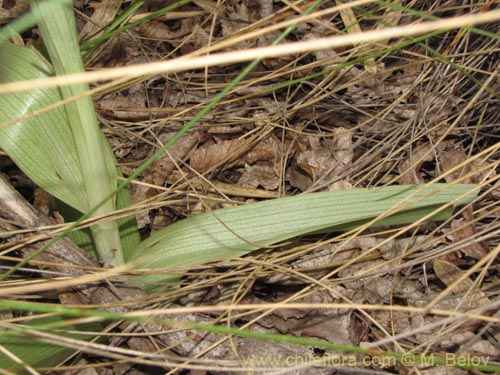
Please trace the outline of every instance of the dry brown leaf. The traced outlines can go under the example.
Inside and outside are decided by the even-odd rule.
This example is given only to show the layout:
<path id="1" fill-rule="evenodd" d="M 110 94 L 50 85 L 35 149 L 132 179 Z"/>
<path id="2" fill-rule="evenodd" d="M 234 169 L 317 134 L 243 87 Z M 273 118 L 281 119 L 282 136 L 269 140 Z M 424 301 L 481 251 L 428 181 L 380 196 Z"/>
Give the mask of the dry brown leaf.
<path id="1" fill-rule="evenodd" d="M 452 289 L 451 292 L 456 295 L 467 294 L 466 300 L 461 304 L 468 307 L 471 306 L 478 306 L 486 304 L 490 301 L 489 300 L 485 293 L 477 289 L 479 286 L 473 282 L 469 277 L 463 278 L 465 272 L 451 263 L 441 260 L 435 260 L 433 264 L 434 270 L 436 274 L 439 278 L 446 286 L 450 286 L 460 278 L 461 282 Z"/>
<path id="2" fill-rule="evenodd" d="M 455 242 L 457 242 L 468 239 L 475 238 L 477 232 L 474 223 L 465 223 L 464 220 L 453 220 L 451 223 L 451 233 L 447 236 Z M 468 241 L 465 245 L 461 247 L 460 251 L 464 254 L 472 258 L 477 259 L 481 259 L 488 254 L 489 250 L 487 244 L 483 241 Z"/>
<path id="3" fill-rule="evenodd" d="M 470 358 L 471 356 L 480 357 L 484 357 L 487 359 L 500 355 L 500 350 L 486 340 L 479 339 L 475 333 L 466 331 L 466 332 L 455 333 L 443 338 L 438 345 L 446 351 L 453 351 L 458 356 L 462 356 Z"/>
<path id="4" fill-rule="evenodd" d="M 464 355 L 495 356 L 499 354 L 499 350 L 486 340 L 477 340 L 476 334 L 472 332 L 465 332 L 456 334 L 450 336 L 441 342 L 440 346 L 448 350 L 455 348 L 456 353 L 459 355 Z M 458 350 L 456 350 L 456 346 L 460 346 Z"/>
<path id="5" fill-rule="evenodd" d="M 30 8 L 29 4 L 27 0 L 17 0 L 13 1 L 0 1 L 0 24 L 8 23 L 9 22 L 27 12 Z"/>
<path id="6" fill-rule="evenodd" d="M 236 370 L 227 369 L 222 373 L 230 375 L 241 374 L 241 367 L 261 367 L 263 363 L 251 362 L 264 358 L 282 358 L 293 357 L 305 359 L 312 358 L 313 353 L 310 348 L 304 346 L 239 337 L 234 335 L 229 341 L 225 335 L 186 329 L 184 324 L 180 324 L 177 328 L 175 324 L 168 327 L 168 333 L 155 335 L 156 338 L 171 350 L 182 356 L 197 357 L 212 361 L 222 361 Z M 314 368 L 298 363 L 279 364 L 287 369 L 287 373 L 292 373 L 296 375 L 331 375 L 331 368 Z M 179 314 L 164 316 L 174 321 L 214 324 L 214 318 L 201 314 Z M 165 327 L 155 324 L 148 324 L 146 329 L 152 332 L 159 332 L 164 331 Z M 260 332 L 270 332 L 262 327 L 254 325 L 250 328 Z M 268 372 L 274 365 L 267 362 L 263 368 Z M 135 348 L 136 342 L 132 342 L 129 347 L 139 350 L 140 347 Z"/>
<path id="7" fill-rule="evenodd" d="M 349 57 L 342 56 L 333 48 L 324 50 L 311 52 L 312 54 L 319 63 L 320 61 L 322 68 L 330 68 L 336 65 L 338 65 L 346 61 Z M 331 35 L 331 29 L 327 29 L 325 26 L 320 24 L 321 25 L 316 25 L 309 29 L 307 31 L 303 36 L 303 40 L 308 40 L 312 41 L 320 39 Z M 309 110 L 307 113 L 312 114 Z M 329 25 L 330 27 L 333 25 Z"/>
<path id="8" fill-rule="evenodd" d="M 115 93 L 107 95 L 100 99 L 96 104 L 96 109 L 107 117 L 123 120 L 138 121 L 150 119 L 152 111 L 148 106 L 148 98 L 144 83 L 140 83 L 130 87 L 126 96 L 121 93 Z"/>
<path id="9" fill-rule="evenodd" d="M 142 24 L 139 28 L 139 34 L 148 38 L 171 42 L 170 41 L 181 38 L 186 35 L 192 31 L 193 21 L 189 19 L 181 21 L 181 27 L 177 30 L 173 31 L 164 23 L 156 20 L 152 20 L 146 23 Z"/>
<path id="10" fill-rule="evenodd" d="M 272 166 L 261 165 L 251 166 L 246 164 L 244 171 L 238 182 L 241 186 L 246 187 L 256 188 L 260 186 L 267 190 L 276 190 L 279 186 L 279 178 Z"/>
<path id="11" fill-rule="evenodd" d="M 438 160 L 443 173 L 450 171 L 455 168 L 458 168 L 444 178 L 448 182 L 460 180 L 461 183 L 480 183 L 487 175 L 491 178 L 496 176 L 496 170 L 491 170 L 481 171 L 480 168 L 486 162 L 483 160 L 476 160 L 470 161 L 466 153 L 461 149 L 452 149 L 446 148 L 446 149 L 438 153 Z M 472 172 L 472 174 L 464 179 L 465 176 Z"/>
<path id="12" fill-rule="evenodd" d="M 226 38 L 230 38 L 235 36 L 244 28 L 273 14 L 273 1 L 269 0 L 260 0 L 258 1 L 225 2 L 223 8 L 218 13 L 224 15 L 220 19 L 222 36 Z M 279 33 L 273 32 L 257 36 L 256 38 L 245 40 L 224 49 L 226 51 L 237 50 L 259 46 L 270 45 Z"/>
<path id="13" fill-rule="evenodd" d="M 103 33 L 102 29 L 108 24 L 114 20 L 122 4 L 121 1 L 113 0 L 103 0 L 99 3 L 93 3 L 95 10 L 91 17 L 80 32 L 79 35 L 80 40 L 90 41 L 95 39 L 99 37 Z"/>
<path id="14" fill-rule="evenodd" d="M 303 255 L 299 259 L 291 261 L 287 266 L 287 269 L 298 271 L 316 279 L 319 279 L 337 267 L 343 265 L 352 259 L 357 257 L 364 253 L 368 250 L 377 247 L 377 251 L 372 254 L 367 262 L 362 262 L 362 266 L 360 267 L 354 265 L 346 267 L 341 272 L 342 276 L 349 276 L 361 269 L 370 265 L 375 265 L 373 258 L 378 258 L 381 253 L 377 244 L 385 240 L 374 237 L 356 237 L 340 243 L 328 244 L 319 247 Z M 295 276 L 277 273 L 266 278 L 266 282 L 272 284 L 277 284 L 288 285 L 303 281 Z M 409 240 L 396 240 L 383 246 L 385 255 L 398 252 L 398 256 L 401 252 L 401 248 L 405 246 L 404 241 L 409 242 Z M 417 239 L 415 239 L 410 244 L 416 243 Z M 397 250 L 389 250 L 389 248 L 394 248 Z"/>
<path id="15" fill-rule="evenodd" d="M 242 146 L 244 142 L 241 140 L 235 139 L 237 140 L 230 140 L 217 142 L 217 143 L 212 140 L 198 147 L 190 158 L 190 166 L 200 173 L 202 173 L 217 165 L 226 159 Z"/>
<path id="16" fill-rule="evenodd" d="M 339 128 L 334 131 L 338 135 L 322 139 L 318 137 L 308 136 L 299 138 L 298 146 L 299 150 L 296 157 L 296 163 L 287 169 L 287 177 L 291 185 L 304 191 L 311 187 L 314 183 L 320 180 L 325 181 L 332 179 L 346 171 L 352 163 L 353 157 L 352 132 Z"/>
<path id="17" fill-rule="evenodd" d="M 229 196 L 249 198 L 271 199 L 280 197 L 280 193 L 265 190 L 245 187 L 232 183 L 226 183 L 219 181 L 213 180 L 209 182 L 203 179 L 195 179 L 191 182 L 191 186 L 198 191 L 200 189 L 207 192 L 219 194 L 222 193 Z M 182 174 L 177 172 L 174 170 L 170 176 L 168 182 L 174 184 L 183 178 Z"/>
<path id="18" fill-rule="evenodd" d="M 191 132 L 186 135 L 176 142 L 150 166 L 144 173 L 144 178 L 145 182 L 158 186 L 163 186 L 174 169 L 176 164 L 185 159 L 190 151 L 197 145 L 201 138 L 200 132 Z M 176 134 L 176 132 L 162 133 L 159 137 L 160 146 L 162 146 L 171 138 Z"/>
<path id="19" fill-rule="evenodd" d="M 349 309 L 322 309 L 317 311 L 306 309 L 276 309 L 271 313 L 259 318 L 256 324 L 268 330 L 285 334 L 291 334 L 299 337 L 317 339 L 349 345 L 358 345 L 365 332 L 366 327 L 356 319 L 354 314 Z M 309 304 L 333 303 L 339 302 L 339 299 L 333 297 L 331 292 L 323 290 L 318 290 L 294 302 Z M 340 295 L 345 294 L 345 289 L 337 285 L 335 295 Z M 286 294 L 275 297 L 272 301 L 278 303 L 288 295 Z M 253 319 L 258 314 L 246 316 L 246 319 Z M 255 298 L 251 302 L 256 303 L 262 302 Z M 335 351 L 329 351 L 330 355 Z M 337 354 L 343 354 L 340 352 L 334 352 Z"/>
<path id="20" fill-rule="evenodd" d="M 398 169 L 401 176 L 401 184 L 414 184 L 423 183 L 423 179 L 420 173 L 420 168 L 424 162 L 432 161 L 435 155 L 434 154 L 433 145 L 427 142 L 419 144 L 416 148 L 414 148 L 404 161 L 399 165 Z"/>
<path id="21" fill-rule="evenodd" d="M 379 311 L 374 311 L 371 315 L 374 321 L 388 332 L 394 332 L 395 334 L 410 331 L 412 326 L 411 323 L 412 317 L 410 314 L 396 310 L 394 311 L 387 311 L 381 310 Z M 376 327 L 373 327 L 373 330 L 377 331 Z M 380 335 L 384 335 L 382 332 Z"/>
<path id="22" fill-rule="evenodd" d="M 276 159 L 279 150 L 277 141 L 272 137 L 268 137 L 248 150 L 244 148 L 246 141 L 238 139 L 229 140 L 217 142 L 211 141 L 206 143 L 197 149 L 190 158 L 190 166 L 201 173 L 220 165 L 222 162 L 226 162 L 224 169 L 226 169 L 247 164 L 253 164 L 259 161 L 268 161 Z"/>
<path id="23" fill-rule="evenodd" d="M 140 184 L 136 184 L 134 183 L 129 185 L 129 190 L 131 197 L 131 199 L 134 204 L 139 203 L 145 200 L 149 197 L 149 192 L 151 189 L 151 187 Z M 137 210 L 135 213 L 138 229 L 141 229 L 151 224 L 151 220 L 148 211 L 141 211 Z"/>

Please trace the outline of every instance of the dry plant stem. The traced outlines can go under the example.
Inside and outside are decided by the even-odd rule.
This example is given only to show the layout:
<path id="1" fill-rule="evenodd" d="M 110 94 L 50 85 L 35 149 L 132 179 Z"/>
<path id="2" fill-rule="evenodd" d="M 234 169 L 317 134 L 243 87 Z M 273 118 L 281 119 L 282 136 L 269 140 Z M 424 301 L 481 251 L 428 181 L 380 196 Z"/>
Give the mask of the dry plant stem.
<path id="1" fill-rule="evenodd" d="M 73 102 L 66 104 L 66 110 L 71 126 L 83 175 L 88 204 L 88 209 L 96 206 L 105 198 L 109 196 L 116 187 L 116 177 L 114 165 L 110 165 L 105 153 L 106 142 L 99 127 L 92 98 L 84 95 L 89 89 L 88 84 L 78 84 L 60 88 L 64 99 L 82 96 Z M 76 28 L 72 6 L 68 4 L 62 4 L 54 9 L 48 14 L 43 14 L 41 9 L 43 1 L 33 0 L 31 3 L 34 11 L 39 17 L 38 23 L 47 49 L 50 55 L 56 74 L 60 75 L 84 72 L 84 68 L 77 39 Z M 112 265 L 117 266 L 124 263 L 118 229 L 117 221 L 107 221 L 91 227 L 92 232 L 99 256 L 104 261 Z M 105 215 L 115 210 L 114 199 L 110 199 L 96 211 L 94 215 Z"/>
<path id="2" fill-rule="evenodd" d="M 81 251 L 70 239 L 64 238 L 57 242 L 37 258 L 40 260 L 51 264 L 50 270 L 70 276 L 80 276 L 85 274 L 85 269 L 81 266 L 98 268 L 100 266 L 95 259 Z M 0 216 L 13 222 L 25 228 L 36 228 L 41 226 L 50 225 L 48 219 L 41 216 L 8 182 L 1 174 L 0 177 Z M 45 243 L 42 241 L 31 246 L 23 248 L 23 254 L 27 256 Z M 85 289 L 80 289 L 79 291 L 88 297 Z M 26 235 L 18 235 L 17 240 L 23 239 Z"/>
<path id="3" fill-rule="evenodd" d="M 0 85 L 0 93 L 16 92 L 26 90 L 30 90 L 34 87 L 49 87 L 69 85 L 74 83 L 108 81 L 114 79 L 132 78 L 169 72 L 176 72 L 248 61 L 264 58 L 278 57 L 298 53 L 326 50 L 331 48 L 348 46 L 354 43 L 367 43 L 410 35 L 418 35 L 437 30 L 454 28 L 465 25 L 481 24 L 500 20 L 500 9 L 482 14 L 470 15 L 380 30 L 366 32 L 345 36 L 338 36 L 318 39 L 313 42 L 307 41 L 289 43 L 282 45 L 240 50 L 236 53 L 231 52 L 193 58 L 187 58 L 183 57 L 167 61 L 116 68 L 84 73 L 70 74 L 66 76 L 43 79 L 36 81 L 25 81 Z"/>

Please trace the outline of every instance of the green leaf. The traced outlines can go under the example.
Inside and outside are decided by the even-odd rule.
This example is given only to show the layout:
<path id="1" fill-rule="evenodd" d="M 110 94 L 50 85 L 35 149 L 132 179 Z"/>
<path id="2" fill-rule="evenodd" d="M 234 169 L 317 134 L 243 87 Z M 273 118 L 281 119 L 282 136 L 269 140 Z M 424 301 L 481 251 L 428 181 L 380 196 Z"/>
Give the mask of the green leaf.
<path id="1" fill-rule="evenodd" d="M 0 344 L 4 349 L 18 357 L 23 363 L 32 367 L 52 367 L 57 365 L 62 362 L 76 351 L 72 348 L 67 348 L 63 346 L 51 344 L 41 341 L 21 332 L 19 336 L 0 336 Z M 85 334 L 69 333 L 69 331 L 80 331 L 99 332 L 102 328 L 98 323 L 90 323 L 84 325 L 76 326 L 72 325 L 61 328 L 56 331 L 50 333 L 60 336 L 88 341 L 95 337 L 90 334 Z M 23 369 L 22 365 L 17 363 L 6 355 L 0 352 L 0 369 L 13 371 L 17 374 L 21 374 Z M 48 325 L 59 322 L 63 323 L 65 319 L 59 316 L 39 318 L 29 321 L 25 327 L 41 325 Z"/>
<path id="2" fill-rule="evenodd" d="M 125 261 L 128 261 L 139 245 L 141 241 L 137 225 L 135 214 L 116 220 L 118 223 L 123 255 Z M 116 202 L 117 209 L 126 208 L 132 206 L 132 201 L 131 196 L 127 188 L 118 191 Z M 123 176 L 120 170 L 117 170 L 118 175 L 123 178 Z"/>
<path id="3" fill-rule="evenodd" d="M 435 184 L 430 186 L 420 185 L 397 186 L 368 189 L 356 189 L 309 194 L 266 201 L 253 204 L 222 209 L 181 220 L 156 233 L 141 244 L 131 259 L 136 262 L 138 268 L 184 267 L 239 257 L 257 249 L 283 241 L 296 236 L 314 232 L 345 231 L 367 223 L 390 210 L 391 215 L 378 221 L 372 225 L 386 225 L 411 223 L 452 202 L 451 207 L 468 203 L 477 195 L 477 185 L 451 185 Z M 134 285 L 147 288 L 157 286 L 162 283 L 177 280 L 180 276 L 157 274 L 130 278 L 130 282 Z M 451 210 L 447 210 L 446 215 L 438 214 L 431 218 L 443 220 L 451 214 Z"/>
<path id="4" fill-rule="evenodd" d="M 123 254 L 125 259 L 127 261 L 140 243 L 140 237 L 137 226 L 135 215 L 130 215 L 117 220 L 119 229 Z M 89 253 L 97 257 L 97 255 L 91 233 L 88 228 L 77 230 L 68 234 L 75 244 Z M 56 208 L 58 212 L 60 212 L 66 221 L 75 221 L 79 219 L 81 214 L 73 208 L 58 200 L 56 203 Z M 121 209 L 130 207 L 132 203 L 129 191 L 125 188 L 118 192 L 116 201 L 117 209 Z M 121 176 L 121 170 L 116 172 Z"/>
<path id="5" fill-rule="evenodd" d="M 54 196 L 82 212 L 86 211 L 89 207 L 86 197 L 81 170 L 70 127 L 63 107 L 59 107 L 49 111 L 41 113 L 10 125 L 0 127 L 0 146 L 33 181 Z M 0 83 L 40 79 L 51 75 L 51 69 L 32 51 L 27 48 L 9 43 L 2 43 L 0 47 Z M 61 101 L 61 96 L 57 89 L 34 89 L 30 91 L 19 92 L 14 94 L 0 94 L 0 121 L 4 123 L 11 120 L 16 119 Z"/>
<path id="6" fill-rule="evenodd" d="M 69 121 L 83 178 L 83 184 L 90 208 L 95 208 L 95 216 L 105 215 L 115 211 L 115 197 L 111 194 L 116 188 L 117 181 L 115 159 L 99 127 L 93 102 L 91 97 L 87 95 L 89 88 L 86 82 L 60 86 L 62 98 L 70 101 L 65 104 L 65 108 Z M 62 75 L 85 72 L 78 41 L 74 13 L 72 4 L 61 3 L 58 7 L 53 7 L 49 13 L 44 10 L 49 2 L 42 0 L 29 0 L 33 12 L 37 17 L 37 22 L 56 75 Z M 120 265 L 124 262 L 117 222 L 107 220 L 91 226 L 92 235 L 100 259 L 112 265 Z"/>
<path id="7" fill-rule="evenodd" d="M 0 124 L 0 146 L 12 159 L 20 169 L 38 185 L 62 202 L 75 209 L 71 215 L 64 217 L 68 220 L 76 220 L 79 216 L 79 212 L 84 212 L 90 209 L 84 185 L 84 181 L 70 125 L 63 106 L 31 116 L 32 111 L 37 111 L 62 100 L 60 93 L 57 89 L 36 89 L 12 94 L 0 94 Z M 53 74 L 51 68 L 46 64 L 30 49 L 10 43 L 2 43 L 0 47 L 0 83 L 45 78 Z M 118 221 L 124 254 L 128 254 L 139 244 L 139 236 L 133 215 Z M 124 208 L 130 206 L 130 195 L 126 189 L 119 192 L 117 198 L 117 208 Z M 108 166 L 114 166 L 114 156 L 103 135 L 101 136 Z M 88 237 L 83 239 L 87 251 L 94 245 Z M 2 125 L 26 115 L 30 116 L 7 126 Z"/>
<path id="8" fill-rule="evenodd" d="M 97 258 L 98 256 L 95 245 L 93 241 L 91 232 L 89 228 L 83 228 L 81 229 L 75 230 L 68 233 L 67 236 L 81 249 Z M 56 200 L 56 209 L 63 217 L 66 222 L 74 222 L 78 220 L 82 215 L 81 213 L 61 200 Z"/>

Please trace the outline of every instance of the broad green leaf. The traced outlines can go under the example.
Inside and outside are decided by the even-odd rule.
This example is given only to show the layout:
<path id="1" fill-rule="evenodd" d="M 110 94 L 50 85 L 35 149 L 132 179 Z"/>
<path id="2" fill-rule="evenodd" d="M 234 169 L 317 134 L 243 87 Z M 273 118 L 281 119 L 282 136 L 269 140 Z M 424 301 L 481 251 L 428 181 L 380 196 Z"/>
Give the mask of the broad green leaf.
<path id="1" fill-rule="evenodd" d="M 70 216 L 64 216 L 68 220 L 76 220 L 79 216 L 79 212 L 85 212 L 90 208 L 84 188 L 83 178 L 74 140 L 67 116 L 63 107 L 60 106 L 49 111 L 40 113 L 8 126 L 0 125 L 0 147 L 11 157 L 21 170 L 38 185 L 62 202 L 75 209 Z M 0 47 L 0 83 L 42 78 L 52 75 L 51 67 L 46 64 L 30 49 L 10 43 L 2 43 Z M 5 123 L 49 106 L 62 100 L 58 89 L 34 89 L 28 92 L 20 92 L 13 94 L 0 94 L 0 123 Z M 134 216 L 130 217 L 118 220 L 124 254 L 128 254 L 140 243 Z M 130 205 L 130 195 L 126 189 L 118 193 L 117 202 L 118 208 L 124 208 Z M 110 147 L 103 136 L 101 136 L 108 166 L 114 167 L 115 160 Z M 86 244 L 93 246 L 87 237 Z"/>
<path id="2" fill-rule="evenodd" d="M 22 334 L 19 336 L 0 336 L 0 344 L 4 349 L 18 357 L 23 363 L 32 367 L 52 367 L 58 365 L 75 352 L 75 349 L 47 343 L 33 338 L 28 335 L 24 336 Z M 83 334 L 69 333 L 69 331 L 80 331 L 99 332 L 102 328 L 99 324 L 94 323 L 77 326 L 67 326 L 52 333 L 60 336 L 83 340 L 90 340 L 95 337 L 90 334 Z M 24 373 L 22 365 L 14 361 L 6 355 L 0 352 L 0 370 L 6 370 L 15 371 L 16 374 Z M 27 327 L 41 325 L 50 324 L 58 322 L 64 322 L 64 318 L 57 316 L 52 317 L 39 318 L 28 321 Z"/>
<path id="3" fill-rule="evenodd" d="M 70 127 L 63 107 L 59 107 L 50 111 L 41 113 L 12 125 L 0 127 L 0 146 L 29 177 L 46 191 L 80 211 L 84 212 L 89 208 L 84 189 L 83 179 Z M 51 69 L 32 51 L 27 48 L 9 43 L 2 43 L 0 47 L 0 83 L 39 79 L 51 75 Z M 28 92 L 19 92 L 15 94 L 0 94 L 0 122 L 2 123 L 28 115 L 32 112 L 51 105 L 61 100 L 60 92 L 56 89 L 35 89 Z"/>
<path id="4" fill-rule="evenodd" d="M 477 185 L 451 185 L 435 184 L 430 186 L 420 185 L 397 186 L 368 189 L 356 189 L 309 194 L 266 201 L 253 204 L 222 209 L 181 220 L 156 233 L 141 244 L 131 259 L 136 262 L 138 268 L 183 267 L 238 257 L 260 248 L 297 236 L 314 232 L 345 231 L 366 223 L 391 210 L 392 215 L 376 222 L 375 225 L 407 224 L 415 221 L 456 200 L 452 206 L 462 205 L 471 201 L 477 195 Z M 178 279 L 179 275 L 163 275 L 159 274 L 129 278 L 132 284 L 145 288 L 157 286 L 161 283 Z M 452 212 L 448 210 L 447 215 L 439 214 L 431 218 L 442 220 Z"/>

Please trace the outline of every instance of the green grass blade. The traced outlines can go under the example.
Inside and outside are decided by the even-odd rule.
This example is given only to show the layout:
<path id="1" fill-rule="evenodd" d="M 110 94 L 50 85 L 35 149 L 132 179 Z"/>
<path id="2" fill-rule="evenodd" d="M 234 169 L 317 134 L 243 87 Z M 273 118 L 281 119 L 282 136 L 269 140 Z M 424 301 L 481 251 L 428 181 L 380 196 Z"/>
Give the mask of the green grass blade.
<path id="1" fill-rule="evenodd" d="M 85 51 L 85 55 L 87 56 L 100 45 L 107 40 L 114 36 L 124 32 L 130 29 L 145 23 L 177 8 L 192 2 L 192 0 L 178 0 L 176 2 L 156 11 L 147 14 L 147 15 L 140 19 L 117 28 L 128 15 L 136 11 L 136 6 L 140 6 L 142 2 L 137 2 L 132 5 L 119 17 L 113 23 L 104 33 L 103 35 L 91 41 L 82 44 L 81 49 Z"/>
<path id="2" fill-rule="evenodd" d="M 84 60 L 87 60 L 88 56 L 95 51 L 98 46 L 110 38 L 109 34 L 114 31 L 118 29 L 122 23 L 136 12 L 147 0 L 138 0 L 133 3 L 112 21 L 104 30 L 103 34 L 105 37 L 100 36 L 96 37 L 92 37 L 92 36 L 81 45 L 82 55 Z M 99 43 L 94 41 L 99 38 Z M 90 46 L 88 48 L 85 46 Z"/>
<path id="3" fill-rule="evenodd" d="M 83 181 L 89 205 L 93 208 L 116 189 L 116 174 L 113 155 L 105 151 L 108 146 L 99 127 L 92 98 L 88 96 L 84 96 L 65 105 L 67 115 L 70 122 L 83 177 Z M 46 48 L 49 53 L 56 74 L 61 75 L 83 72 L 84 68 L 80 53 L 72 4 L 60 4 L 58 7 L 54 7 L 50 13 L 38 18 L 38 23 Z M 112 265 L 119 265 L 124 263 L 118 229 L 118 224 L 114 221 L 108 221 L 94 225 L 91 229 L 94 240 L 100 259 Z M 88 84 L 76 84 L 60 88 L 63 99 L 73 98 L 85 94 L 89 89 Z M 96 215 L 105 215 L 115 210 L 115 199 L 109 199 L 96 211 Z M 43 7 L 46 2 L 39 0 L 31 0 L 31 4 L 35 15 L 41 15 Z"/>
<path id="4" fill-rule="evenodd" d="M 54 367 L 63 361 L 76 351 L 71 348 L 66 348 L 62 346 L 50 344 L 40 341 L 28 336 L 0 336 L 0 345 L 8 352 L 14 355 L 26 365 L 33 367 Z M 63 331 L 89 331 L 98 332 L 103 328 L 97 323 L 84 324 L 77 327 L 72 325 L 59 328 L 54 334 L 60 336 L 83 340 L 89 340 L 93 338 L 93 335 L 69 333 Z M 6 355 L 0 352 L 0 369 L 3 370 L 15 371 L 16 374 L 21 374 L 24 366 L 19 363 L 17 363 Z M 27 323 L 26 328 L 59 323 L 65 325 L 66 319 L 59 316 L 39 318 L 31 320 Z"/>
<path id="5" fill-rule="evenodd" d="M 221 325 L 175 320 L 153 316 L 140 316 L 93 309 L 88 310 L 63 306 L 12 300 L 0 299 L 0 308 L 14 309 L 24 311 L 47 312 L 61 314 L 65 316 L 78 318 L 87 317 L 93 317 L 101 320 L 120 321 L 124 320 L 128 322 L 161 324 L 165 326 L 173 326 L 178 330 L 181 323 L 186 329 L 192 329 L 202 332 L 209 332 L 240 337 L 244 337 L 283 343 L 290 343 L 309 347 L 329 349 L 351 353 L 362 353 L 373 356 L 374 354 L 378 357 L 384 356 L 395 359 L 410 358 L 410 363 L 430 365 L 443 365 L 493 372 L 500 372 L 500 367 L 490 360 L 483 364 L 471 363 L 471 361 L 462 361 L 458 358 L 447 361 L 446 354 L 439 356 L 432 353 L 422 354 L 407 352 L 386 351 L 377 349 L 349 345 L 312 338 L 281 334 L 260 332 L 227 325 Z M 428 309 L 424 307 L 420 308 L 414 306 L 411 308 L 421 313 L 435 314 L 439 316 L 445 315 L 450 319 L 450 315 L 442 310 Z M 0 338 L 7 340 L 22 329 L 10 329 L 0 332 Z M 325 304 L 325 309 L 339 308 L 352 309 L 352 303 L 338 304 Z M 64 323 L 53 323 L 39 324 L 37 329 L 43 329 L 61 327 Z M 364 305 L 364 310 L 380 310 L 379 305 Z M 494 318 L 482 315 L 480 319 L 486 322 L 496 322 Z M 466 316 L 470 318 L 469 313 L 458 314 L 454 319 L 459 319 Z M 230 310 L 239 307 L 234 305 L 218 307 Z M 176 314 L 175 309 L 171 309 L 172 314 Z M 400 306 L 394 305 L 395 311 Z M 308 308 L 306 303 L 303 308 Z M 215 307 L 211 306 L 210 311 Z"/>
<path id="6" fill-rule="evenodd" d="M 247 205 L 222 209 L 188 218 L 171 225 L 156 233 L 141 244 L 131 260 L 136 261 L 139 268 L 182 267 L 239 257 L 262 247 L 270 245 L 304 234 L 323 231 L 344 231 L 366 223 L 391 210 L 395 210 L 391 216 L 377 221 L 375 225 L 402 224 L 410 223 L 422 218 L 442 206 L 453 202 L 453 206 L 464 204 L 471 201 L 477 194 L 476 185 L 448 185 L 437 184 L 429 186 L 419 185 L 397 186 L 368 189 L 356 189 L 327 192 L 278 199 Z M 129 279 L 132 284 L 145 288 L 153 283 L 177 280 L 178 276 L 166 275 L 148 275 Z M 438 219 L 444 219 L 443 215 L 438 215 Z"/>

